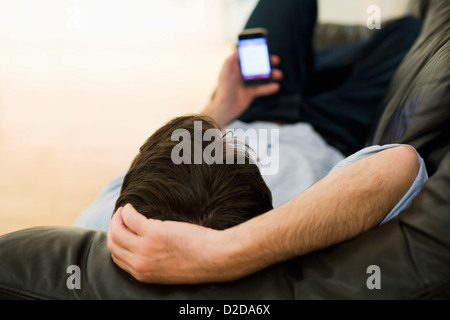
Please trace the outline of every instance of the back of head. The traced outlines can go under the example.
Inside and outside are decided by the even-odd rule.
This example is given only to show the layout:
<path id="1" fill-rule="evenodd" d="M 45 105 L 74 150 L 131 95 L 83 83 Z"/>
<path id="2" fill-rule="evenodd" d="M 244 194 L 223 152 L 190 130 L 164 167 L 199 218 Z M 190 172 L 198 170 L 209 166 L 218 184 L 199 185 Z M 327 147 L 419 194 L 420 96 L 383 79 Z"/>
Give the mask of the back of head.
<path id="1" fill-rule="evenodd" d="M 241 155 L 237 144 L 233 143 L 230 163 L 230 152 L 216 152 L 214 158 L 222 161 L 198 161 L 197 155 L 202 156 L 205 150 L 211 145 L 211 141 L 200 139 L 200 150 L 195 149 L 199 137 L 203 137 L 207 131 L 215 130 L 220 132 L 210 118 L 192 115 L 175 118 L 155 132 L 140 149 L 124 179 L 120 195 L 116 203 L 116 209 L 129 203 L 133 205 L 137 211 L 149 218 L 187 222 L 215 229 L 222 230 L 236 225 L 273 209 L 271 193 L 264 181 L 257 166 L 247 156 L 244 165 L 236 159 Z M 180 143 L 178 139 L 174 139 L 174 133 L 180 130 L 186 134 L 183 143 L 188 142 L 189 150 L 183 149 L 181 155 L 183 159 L 193 161 L 174 161 L 174 150 L 180 151 Z M 229 140 L 220 136 L 218 142 L 221 146 L 221 151 L 230 150 Z"/>

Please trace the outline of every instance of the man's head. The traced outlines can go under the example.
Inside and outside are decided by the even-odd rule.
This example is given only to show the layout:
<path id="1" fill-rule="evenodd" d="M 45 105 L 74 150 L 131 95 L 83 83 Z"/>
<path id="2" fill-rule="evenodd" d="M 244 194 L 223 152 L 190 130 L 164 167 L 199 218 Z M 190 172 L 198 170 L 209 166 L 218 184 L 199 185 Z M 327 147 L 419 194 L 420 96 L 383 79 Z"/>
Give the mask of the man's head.
<path id="1" fill-rule="evenodd" d="M 223 152 L 218 152 L 214 157 L 221 156 L 223 161 L 208 162 L 203 160 L 199 165 L 194 159 L 195 153 L 200 151 L 195 149 L 196 137 L 203 136 L 208 130 L 213 129 L 217 131 L 217 127 L 209 118 L 198 116 L 182 116 L 174 119 L 155 132 L 140 149 L 124 179 L 120 195 L 116 203 L 115 210 L 128 203 L 132 204 L 137 211 L 149 218 L 164 220 L 181 221 L 196 224 L 215 229 L 222 230 L 234 226 L 272 209 L 272 198 L 271 193 L 264 181 L 257 166 L 247 159 L 244 164 L 238 164 L 238 158 L 242 156 L 242 148 L 238 149 L 238 144 L 232 143 L 232 164 L 226 164 L 230 157 L 230 141 L 220 136 L 219 142 Z M 180 143 L 177 139 L 173 139 L 173 133 L 180 129 L 190 134 L 189 152 L 182 158 L 192 158 L 193 162 L 176 164 L 173 160 L 173 152 Z M 212 143 L 201 139 L 200 154 Z M 201 134 L 198 126 L 201 122 Z"/>

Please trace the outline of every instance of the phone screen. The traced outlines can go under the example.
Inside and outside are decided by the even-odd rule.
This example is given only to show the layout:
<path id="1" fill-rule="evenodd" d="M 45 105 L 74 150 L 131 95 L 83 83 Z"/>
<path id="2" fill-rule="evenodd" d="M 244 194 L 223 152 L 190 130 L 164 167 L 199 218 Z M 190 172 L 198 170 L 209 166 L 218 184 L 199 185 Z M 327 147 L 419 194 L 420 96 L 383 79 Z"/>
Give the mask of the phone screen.
<path id="1" fill-rule="evenodd" d="M 262 37 L 258 38 L 245 39 L 239 40 L 238 45 L 239 56 L 241 65 L 241 69 L 242 75 L 245 81 L 257 80 L 266 79 L 270 78 L 271 74 L 271 68 L 269 51 L 267 42 L 266 38 Z"/>

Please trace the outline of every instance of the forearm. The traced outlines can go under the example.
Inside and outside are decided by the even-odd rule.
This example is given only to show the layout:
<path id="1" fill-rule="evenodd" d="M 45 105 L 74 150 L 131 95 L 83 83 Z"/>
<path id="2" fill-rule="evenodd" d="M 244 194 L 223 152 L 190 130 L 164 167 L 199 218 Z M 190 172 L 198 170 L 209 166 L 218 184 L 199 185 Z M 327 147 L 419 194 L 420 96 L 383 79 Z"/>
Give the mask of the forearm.
<path id="1" fill-rule="evenodd" d="M 350 165 L 326 177 L 292 200 L 272 211 L 226 231 L 222 235 L 230 243 L 226 256 L 229 263 L 226 270 L 230 270 L 229 278 L 237 278 L 254 272 L 276 263 L 283 261 L 351 239 L 378 225 L 404 195 L 413 183 L 419 168 L 418 160 L 414 151 L 408 147 L 400 147 L 384 151 Z"/>

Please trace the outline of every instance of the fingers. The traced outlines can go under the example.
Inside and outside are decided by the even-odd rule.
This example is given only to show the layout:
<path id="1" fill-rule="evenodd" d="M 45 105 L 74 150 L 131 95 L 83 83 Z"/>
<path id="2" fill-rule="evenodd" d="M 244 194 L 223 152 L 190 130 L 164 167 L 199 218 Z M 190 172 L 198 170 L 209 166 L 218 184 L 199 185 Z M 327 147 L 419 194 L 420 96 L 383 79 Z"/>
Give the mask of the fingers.
<path id="1" fill-rule="evenodd" d="M 262 96 L 271 95 L 277 93 L 280 89 L 280 84 L 276 83 L 269 83 L 271 84 L 264 85 L 257 87 L 253 88 L 255 97 L 256 96 Z"/>
<path id="2" fill-rule="evenodd" d="M 135 261 L 136 257 L 136 250 L 139 245 L 138 241 L 140 237 L 128 229 L 124 223 L 122 215 L 123 211 L 123 208 L 119 208 L 113 216 L 108 229 L 107 238 L 107 244 L 108 248 L 111 253 L 111 257 L 114 263 L 137 279 L 138 275 L 135 269 L 132 265 L 132 261 Z"/>
<path id="3" fill-rule="evenodd" d="M 278 81 L 282 79 L 284 75 L 282 71 L 280 69 L 274 68 L 272 70 L 272 79 L 276 81 Z M 271 58 L 270 56 L 272 66 L 276 66 L 275 67 L 279 65 L 281 61 L 280 57 L 276 55 L 271 55 Z"/>
<path id="4" fill-rule="evenodd" d="M 147 225 L 148 219 L 137 211 L 136 210 L 131 204 L 126 204 L 121 211 L 121 216 L 123 220 L 123 224 L 132 232 L 133 232 L 138 235 L 141 235 L 145 233 L 148 229 Z"/>
<path id="5" fill-rule="evenodd" d="M 281 60 L 279 56 L 275 55 L 271 55 L 270 58 L 270 59 L 272 66 L 278 66 L 280 64 Z"/>
<path id="6" fill-rule="evenodd" d="M 284 76 L 282 71 L 278 69 L 273 69 L 272 72 L 272 79 L 276 81 L 278 81 L 282 79 L 283 77 Z"/>
<path id="7" fill-rule="evenodd" d="M 138 246 L 138 242 L 139 238 L 135 233 L 128 229 L 124 222 L 122 215 L 123 211 L 123 208 L 119 208 L 113 216 L 109 225 L 107 234 L 108 246 L 109 250 L 113 253 L 121 252 L 124 250 L 128 251 L 132 251 Z"/>
<path id="8" fill-rule="evenodd" d="M 135 278 L 137 278 L 137 275 L 134 269 L 131 265 L 126 262 L 126 257 L 114 254 L 112 254 L 111 257 L 114 263 L 122 269 L 130 274 Z"/>
<path id="9" fill-rule="evenodd" d="M 281 88 L 279 83 L 273 82 L 266 85 L 263 85 L 253 88 L 254 92 L 252 93 L 256 96 L 262 96 L 271 95 L 277 93 L 280 89 Z M 277 81 L 281 80 L 283 77 L 283 73 L 281 70 L 277 69 L 273 69 L 272 72 L 272 80 Z"/>

